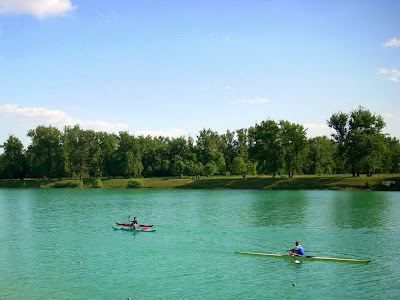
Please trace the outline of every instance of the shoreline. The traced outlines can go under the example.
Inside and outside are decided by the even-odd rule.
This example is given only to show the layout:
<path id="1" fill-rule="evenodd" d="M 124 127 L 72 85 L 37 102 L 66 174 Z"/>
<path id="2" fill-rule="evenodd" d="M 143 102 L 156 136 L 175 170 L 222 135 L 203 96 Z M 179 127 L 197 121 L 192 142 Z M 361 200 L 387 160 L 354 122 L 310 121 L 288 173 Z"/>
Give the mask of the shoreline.
<path id="1" fill-rule="evenodd" d="M 98 187 L 99 178 L 85 178 L 79 182 L 77 179 L 70 178 L 46 180 L 47 179 L 26 179 L 22 180 L 16 179 L 0 179 L 0 189 L 27 188 L 80 188 L 87 189 L 92 188 L 115 189 L 127 189 L 130 181 L 140 182 L 140 189 L 228 189 L 251 190 L 352 190 L 375 191 L 400 191 L 400 174 L 377 174 L 370 177 L 363 175 L 357 177 L 347 174 L 343 175 L 326 175 L 322 176 L 314 175 L 299 175 L 292 178 L 283 177 L 261 176 L 246 176 L 246 178 L 239 176 L 224 176 L 202 177 L 198 179 L 187 177 L 178 178 L 170 177 L 142 178 L 129 179 L 121 178 L 101 178 L 101 183 Z M 389 187 L 382 185 L 382 181 L 395 181 Z"/>

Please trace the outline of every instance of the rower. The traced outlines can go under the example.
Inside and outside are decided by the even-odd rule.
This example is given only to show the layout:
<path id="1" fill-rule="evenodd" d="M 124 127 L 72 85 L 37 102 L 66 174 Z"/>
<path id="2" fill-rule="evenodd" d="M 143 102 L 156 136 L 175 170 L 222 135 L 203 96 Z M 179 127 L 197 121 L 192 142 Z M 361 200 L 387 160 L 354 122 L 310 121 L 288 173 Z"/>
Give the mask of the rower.
<path id="1" fill-rule="evenodd" d="M 304 250 L 302 246 L 301 246 L 299 241 L 296 241 L 295 244 L 296 246 L 295 247 L 291 249 L 287 249 L 287 250 L 289 253 L 289 255 L 296 255 L 303 256 L 304 254 Z"/>
<path id="2" fill-rule="evenodd" d="M 135 216 L 134 219 L 131 223 L 131 226 L 135 228 L 136 229 L 137 229 L 141 226 L 139 226 L 136 218 Z"/>

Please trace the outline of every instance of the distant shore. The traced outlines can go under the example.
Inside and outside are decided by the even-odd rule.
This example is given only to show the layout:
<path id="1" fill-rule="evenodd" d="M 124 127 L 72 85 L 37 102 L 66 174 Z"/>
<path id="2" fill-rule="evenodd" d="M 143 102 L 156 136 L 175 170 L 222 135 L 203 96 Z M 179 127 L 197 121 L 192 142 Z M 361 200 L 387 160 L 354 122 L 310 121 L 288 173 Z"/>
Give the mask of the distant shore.
<path id="1" fill-rule="evenodd" d="M 345 175 L 299 175 L 292 178 L 278 176 L 274 178 L 271 176 L 247 176 L 244 178 L 241 176 L 224 176 L 202 177 L 198 179 L 195 177 L 184 177 L 180 178 L 168 177 L 146 178 L 127 179 L 123 178 L 101 178 L 101 188 L 108 189 L 121 189 L 128 188 L 128 183 L 132 181 L 140 181 L 141 188 L 168 189 L 244 189 L 267 190 L 362 190 L 385 191 L 400 191 L 400 174 L 377 174 L 370 177 L 363 175 L 356 177 L 347 174 Z M 0 179 L 0 188 L 84 188 L 94 188 L 98 187 L 99 179 L 89 178 L 85 178 L 80 181 L 76 179 L 54 179 L 50 180 L 42 179 L 30 179 L 18 180 Z M 396 182 L 387 186 L 383 185 L 382 181 Z"/>

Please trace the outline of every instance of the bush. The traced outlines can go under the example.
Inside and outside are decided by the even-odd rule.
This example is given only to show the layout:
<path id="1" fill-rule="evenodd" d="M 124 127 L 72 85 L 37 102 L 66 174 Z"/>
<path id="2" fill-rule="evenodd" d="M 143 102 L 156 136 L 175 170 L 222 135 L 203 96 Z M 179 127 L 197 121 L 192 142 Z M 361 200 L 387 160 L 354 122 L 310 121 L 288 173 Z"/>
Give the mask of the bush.
<path id="1" fill-rule="evenodd" d="M 371 186 L 369 182 L 367 181 L 365 184 L 364 188 L 367 189 L 371 189 Z"/>
<path id="2" fill-rule="evenodd" d="M 83 188 L 83 181 L 81 180 L 75 180 L 77 181 L 69 182 L 57 182 L 52 186 L 55 188 Z"/>
<path id="3" fill-rule="evenodd" d="M 83 182 L 82 180 L 78 180 L 76 181 L 71 185 L 75 188 L 83 188 Z"/>
<path id="4" fill-rule="evenodd" d="M 142 181 L 141 181 L 137 179 L 132 179 L 134 180 L 130 180 L 127 185 L 127 188 L 142 188 L 143 186 L 143 185 Z"/>
<path id="5" fill-rule="evenodd" d="M 103 185 L 101 179 L 95 179 L 92 186 L 94 188 L 103 188 Z"/>
<path id="6" fill-rule="evenodd" d="M 56 182 L 58 183 L 54 183 L 53 187 L 56 188 L 69 188 L 71 187 L 71 183 L 67 182 L 69 183 L 62 183 Z M 40 185 L 41 188 L 45 188 L 45 186 L 44 185 Z"/>

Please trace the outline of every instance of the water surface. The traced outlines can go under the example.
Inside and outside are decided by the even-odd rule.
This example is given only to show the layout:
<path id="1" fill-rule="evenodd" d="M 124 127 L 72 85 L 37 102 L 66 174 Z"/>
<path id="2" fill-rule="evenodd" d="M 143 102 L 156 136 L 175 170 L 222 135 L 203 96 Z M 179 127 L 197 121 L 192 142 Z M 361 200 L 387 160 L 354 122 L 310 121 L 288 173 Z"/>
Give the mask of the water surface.
<path id="1" fill-rule="evenodd" d="M 22 189 L 18 190 L 0 190 L 0 299 L 140 299 L 286 299 L 299 297 L 305 299 L 398 299 L 400 295 L 400 265 L 395 256 L 400 246 L 400 192 L 320 191 L 263 191 L 207 190 L 176 191 L 170 190 L 126 190 Z M 286 248 L 294 246 L 294 240 L 300 240 L 309 255 L 367 259 L 373 260 L 371 264 L 313 261 L 305 261 L 297 264 L 291 259 L 237 255 L 234 251 L 284 253 Z M 127 215 L 137 216 L 140 223 L 153 223 L 157 231 L 153 233 L 138 233 L 115 231 L 111 228 L 115 221 L 127 221 Z"/>

